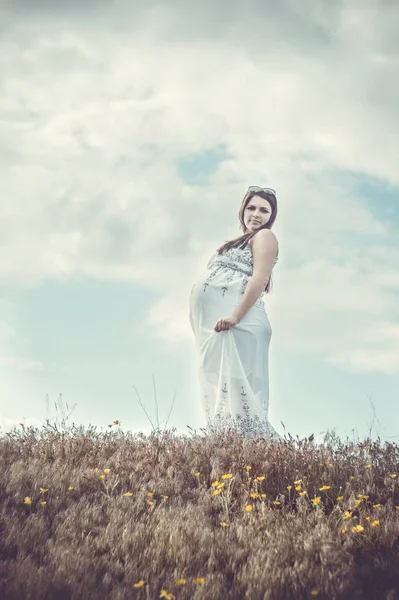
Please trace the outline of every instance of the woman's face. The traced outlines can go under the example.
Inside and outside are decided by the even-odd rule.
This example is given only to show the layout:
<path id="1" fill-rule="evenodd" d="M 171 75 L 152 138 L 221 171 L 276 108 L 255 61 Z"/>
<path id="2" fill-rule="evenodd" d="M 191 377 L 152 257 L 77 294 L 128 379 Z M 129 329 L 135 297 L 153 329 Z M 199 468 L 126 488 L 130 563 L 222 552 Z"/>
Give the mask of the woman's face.
<path id="1" fill-rule="evenodd" d="M 270 220 L 272 212 L 271 204 L 265 199 L 255 194 L 248 202 L 243 215 L 245 227 L 245 233 L 247 233 L 255 231 L 265 224 Z"/>

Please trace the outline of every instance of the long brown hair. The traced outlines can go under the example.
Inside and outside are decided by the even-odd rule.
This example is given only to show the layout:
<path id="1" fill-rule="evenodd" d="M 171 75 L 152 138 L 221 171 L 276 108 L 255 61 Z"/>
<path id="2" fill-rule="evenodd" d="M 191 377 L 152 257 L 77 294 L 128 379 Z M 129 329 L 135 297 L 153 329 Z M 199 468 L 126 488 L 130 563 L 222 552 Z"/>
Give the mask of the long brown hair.
<path id="1" fill-rule="evenodd" d="M 261 229 L 271 229 L 276 219 L 278 210 L 277 207 L 277 198 L 272 194 L 261 191 L 252 191 L 246 193 L 243 198 L 240 209 L 238 214 L 240 222 L 239 228 L 241 228 L 243 232 L 245 231 L 244 214 L 245 209 L 253 196 L 257 195 L 263 198 L 269 202 L 271 206 L 271 216 L 268 222 L 253 232 L 245 233 L 239 237 L 232 240 L 228 241 L 218 248 L 217 252 L 220 256 L 229 249 L 235 247 L 245 248 L 251 238 Z M 264 291 L 265 293 L 269 293 L 271 289 L 270 285 L 272 282 L 272 278 L 270 277 Z"/>

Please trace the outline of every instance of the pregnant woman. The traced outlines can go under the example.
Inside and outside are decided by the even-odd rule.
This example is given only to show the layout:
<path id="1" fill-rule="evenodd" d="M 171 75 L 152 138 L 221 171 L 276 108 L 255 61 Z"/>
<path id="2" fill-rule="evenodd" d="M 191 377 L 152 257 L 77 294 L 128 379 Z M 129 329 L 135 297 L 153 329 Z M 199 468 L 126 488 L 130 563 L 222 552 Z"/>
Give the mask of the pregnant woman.
<path id="1" fill-rule="evenodd" d="M 243 235 L 222 245 L 209 259 L 206 270 L 192 288 L 190 296 L 190 320 L 197 348 L 200 396 L 209 432 L 232 428 L 243 434 L 246 439 L 260 437 L 281 441 L 281 437 L 268 421 L 269 391 L 268 353 L 272 332 L 262 296 L 270 291 L 270 281 L 272 270 L 278 259 L 278 242 L 271 228 L 277 216 L 277 199 L 274 189 L 250 186 L 242 201 L 239 216 Z"/>

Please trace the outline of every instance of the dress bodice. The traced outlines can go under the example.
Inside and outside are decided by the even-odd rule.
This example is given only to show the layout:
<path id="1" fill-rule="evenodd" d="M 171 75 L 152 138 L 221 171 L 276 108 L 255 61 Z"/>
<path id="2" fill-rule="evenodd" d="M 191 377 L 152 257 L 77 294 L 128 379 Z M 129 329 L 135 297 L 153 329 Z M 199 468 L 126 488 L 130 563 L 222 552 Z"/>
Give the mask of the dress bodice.
<path id="1" fill-rule="evenodd" d="M 251 246 L 247 243 L 244 248 L 240 248 L 234 247 L 230 248 L 221 255 L 218 254 L 217 250 L 210 258 L 207 265 L 207 269 L 210 270 L 218 267 L 226 269 L 230 268 L 236 271 L 239 271 L 248 277 L 251 277 L 253 273 L 253 255 Z M 278 256 L 274 260 L 273 269 L 278 260 Z"/>

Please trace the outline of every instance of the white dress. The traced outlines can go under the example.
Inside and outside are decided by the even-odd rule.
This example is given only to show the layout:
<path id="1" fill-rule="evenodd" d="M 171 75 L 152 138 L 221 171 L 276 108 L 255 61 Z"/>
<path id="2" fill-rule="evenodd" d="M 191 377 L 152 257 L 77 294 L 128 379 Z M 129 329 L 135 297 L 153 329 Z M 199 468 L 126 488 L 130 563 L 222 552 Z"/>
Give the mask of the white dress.
<path id="1" fill-rule="evenodd" d="M 190 322 L 195 338 L 197 352 L 200 398 L 206 421 L 206 429 L 210 432 L 232 427 L 247 438 L 264 437 L 282 441 L 281 437 L 268 421 L 269 391 L 268 353 L 272 331 L 263 301 L 264 291 L 238 324 L 225 331 L 215 332 L 214 327 L 218 320 L 231 315 L 235 307 L 239 304 L 249 279 L 253 273 L 253 257 L 251 245 L 247 244 L 244 248 L 231 248 L 222 255 L 218 255 L 216 251 L 208 261 L 207 269 L 193 286 L 190 295 Z M 278 262 L 277 256 L 272 267 Z"/>

